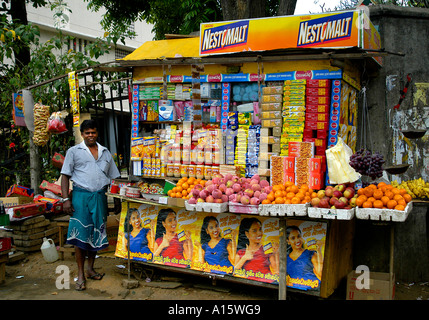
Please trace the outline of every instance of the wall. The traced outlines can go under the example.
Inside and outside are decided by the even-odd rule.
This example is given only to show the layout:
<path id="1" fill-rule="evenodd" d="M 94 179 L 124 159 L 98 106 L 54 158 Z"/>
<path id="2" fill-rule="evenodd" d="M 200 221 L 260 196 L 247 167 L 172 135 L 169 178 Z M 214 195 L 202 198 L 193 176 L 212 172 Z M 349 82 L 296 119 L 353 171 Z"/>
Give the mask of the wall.
<path id="1" fill-rule="evenodd" d="M 429 114 L 427 83 L 429 83 L 429 66 L 427 59 L 429 44 L 429 9 L 406 8 L 389 5 L 370 6 L 370 19 L 380 32 L 383 48 L 389 52 L 406 54 L 403 56 L 391 54 L 383 58 L 383 67 L 375 74 L 363 74 L 363 81 L 367 81 L 367 101 L 369 109 L 369 121 L 372 132 L 366 139 L 372 141 L 371 148 L 375 151 L 380 151 L 385 157 L 387 164 L 409 163 L 410 167 L 405 174 L 383 177 L 389 180 L 407 181 L 421 177 L 429 182 L 428 134 L 419 140 L 404 140 L 400 130 L 412 126 L 416 129 L 429 127 Z M 428 205 L 416 205 L 405 222 L 389 224 L 358 220 L 356 226 L 354 265 L 365 264 L 373 271 L 389 272 L 390 235 L 390 226 L 394 226 L 394 270 L 397 280 L 413 282 L 429 280 L 428 222 Z M 400 92 L 404 87 L 408 73 L 412 73 L 412 81 L 405 98 L 397 111 L 392 108 L 399 103 Z"/>

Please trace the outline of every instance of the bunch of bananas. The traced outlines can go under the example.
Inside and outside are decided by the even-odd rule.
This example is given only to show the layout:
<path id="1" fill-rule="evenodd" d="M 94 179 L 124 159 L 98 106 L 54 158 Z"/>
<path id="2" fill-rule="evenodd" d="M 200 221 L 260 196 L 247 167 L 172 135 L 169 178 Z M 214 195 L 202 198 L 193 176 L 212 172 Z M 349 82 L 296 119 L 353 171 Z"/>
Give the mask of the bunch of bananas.
<path id="1" fill-rule="evenodd" d="M 395 180 L 391 182 L 392 186 L 405 189 L 412 197 L 413 199 L 418 198 L 420 199 L 429 198 L 429 182 L 425 182 L 421 177 L 417 179 L 407 181 L 403 181 L 399 184 L 397 180 Z"/>

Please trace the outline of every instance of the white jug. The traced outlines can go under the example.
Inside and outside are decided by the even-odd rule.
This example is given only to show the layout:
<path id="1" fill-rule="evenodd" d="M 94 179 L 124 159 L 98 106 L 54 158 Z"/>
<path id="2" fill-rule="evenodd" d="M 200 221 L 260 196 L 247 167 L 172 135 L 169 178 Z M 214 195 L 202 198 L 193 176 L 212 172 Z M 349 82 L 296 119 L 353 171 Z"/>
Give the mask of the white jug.
<path id="1" fill-rule="evenodd" d="M 48 263 L 54 262 L 59 259 L 58 252 L 57 252 L 55 244 L 52 239 L 48 239 L 45 237 L 44 236 L 43 241 L 41 248 L 41 251 L 44 258 L 46 262 L 50 262 Z"/>

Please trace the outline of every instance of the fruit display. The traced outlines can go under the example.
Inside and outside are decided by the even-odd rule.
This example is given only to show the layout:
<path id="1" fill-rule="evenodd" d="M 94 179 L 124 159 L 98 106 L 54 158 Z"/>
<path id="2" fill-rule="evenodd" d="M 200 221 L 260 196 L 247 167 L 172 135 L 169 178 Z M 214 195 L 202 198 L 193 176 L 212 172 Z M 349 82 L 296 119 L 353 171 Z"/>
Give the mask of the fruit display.
<path id="1" fill-rule="evenodd" d="M 383 155 L 378 152 L 371 153 L 373 152 L 364 149 L 360 149 L 351 156 L 349 163 L 352 168 L 357 172 L 363 175 L 369 176 L 373 180 L 380 178 L 383 174 L 383 165 L 385 162 Z"/>
<path id="2" fill-rule="evenodd" d="M 261 204 L 304 204 L 310 202 L 313 194 L 313 198 L 316 194 L 313 189 L 309 188 L 307 184 L 303 184 L 299 187 L 292 182 L 289 181 L 284 184 L 278 184 L 273 186 L 271 192 L 267 194 L 267 198 L 261 201 Z"/>
<path id="3" fill-rule="evenodd" d="M 195 188 L 203 190 L 202 189 L 205 187 L 206 181 L 198 178 L 192 177 L 183 177 L 175 184 L 177 185 L 167 192 L 167 195 L 173 198 L 190 199 L 191 195 L 191 191 Z"/>
<path id="4" fill-rule="evenodd" d="M 260 179 L 259 175 L 255 175 L 250 178 L 240 177 L 230 174 L 223 175 L 219 174 L 206 182 L 205 185 L 195 185 L 191 191 L 191 195 L 188 201 L 189 204 L 196 204 L 197 202 L 218 203 L 225 203 L 229 202 L 234 203 L 239 203 L 243 205 L 259 205 L 268 195 L 272 189 L 268 182 L 268 181 Z"/>
<path id="5" fill-rule="evenodd" d="M 355 206 L 356 195 L 355 190 L 352 184 L 339 184 L 334 186 L 327 186 L 323 189 L 317 191 L 315 196 L 313 196 L 310 202 L 312 207 L 320 208 L 343 209 L 351 209 Z"/>
<path id="6" fill-rule="evenodd" d="M 399 184 L 397 180 L 392 181 L 391 184 L 395 187 L 401 189 L 405 189 L 410 196 L 414 199 L 429 199 L 429 182 L 426 182 L 424 179 L 420 178 L 418 179 L 411 180 L 405 181 L 400 182 Z"/>
<path id="7" fill-rule="evenodd" d="M 399 188 L 387 183 L 383 182 L 379 182 L 378 184 L 371 184 L 366 187 L 357 190 L 357 196 L 354 201 L 355 205 L 360 208 L 367 208 L 390 209 L 404 211 L 408 203 L 412 201 L 412 197 L 405 188 Z"/>

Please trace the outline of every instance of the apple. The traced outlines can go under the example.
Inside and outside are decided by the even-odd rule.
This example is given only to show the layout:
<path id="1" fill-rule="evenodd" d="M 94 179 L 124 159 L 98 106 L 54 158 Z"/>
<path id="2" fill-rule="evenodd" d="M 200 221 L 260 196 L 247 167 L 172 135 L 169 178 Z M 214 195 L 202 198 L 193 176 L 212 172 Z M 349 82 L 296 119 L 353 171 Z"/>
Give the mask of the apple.
<path id="1" fill-rule="evenodd" d="M 355 194 L 355 190 L 353 188 L 349 187 L 348 187 L 344 190 L 343 194 L 345 198 L 349 199 L 353 198 Z"/>
<path id="2" fill-rule="evenodd" d="M 325 196 L 325 190 L 319 190 L 317 193 L 317 197 L 321 199 Z"/>
<path id="3" fill-rule="evenodd" d="M 344 202 L 337 200 L 335 204 L 334 205 L 336 209 L 344 209 L 346 205 Z"/>
<path id="4" fill-rule="evenodd" d="M 356 207 L 356 199 L 358 198 L 354 197 L 350 199 L 349 203 L 351 207 Z"/>
<path id="5" fill-rule="evenodd" d="M 310 202 L 312 207 L 318 207 L 320 203 L 321 199 L 317 198 L 319 197 L 315 197 L 313 198 L 312 198 Z"/>
<path id="6" fill-rule="evenodd" d="M 334 188 L 342 192 L 345 190 L 346 186 L 345 184 L 339 184 L 334 187 Z"/>
<path id="7" fill-rule="evenodd" d="M 329 202 L 325 199 L 321 199 L 319 203 L 319 207 L 322 208 L 328 208 L 330 207 Z"/>
<path id="8" fill-rule="evenodd" d="M 334 196 L 330 198 L 329 203 L 331 205 L 335 205 L 335 204 L 338 200 L 338 198 Z"/>
<path id="9" fill-rule="evenodd" d="M 332 197 L 334 194 L 334 189 L 333 187 L 327 188 L 329 187 L 325 188 L 325 195 L 329 197 Z"/>
<path id="10" fill-rule="evenodd" d="M 343 193 L 342 192 L 338 190 L 334 190 L 333 192 L 333 196 L 339 199 L 339 198 L 343 196 Z"/>
<path id="11" fill-rule="evenodd" d="M 344 197 L 340 197 L 339 200 L 340 201 L 344 203 L 346 204 L 344 205 L 348 205 L 349 201 L 346 197 L 342 196 Z"/>

